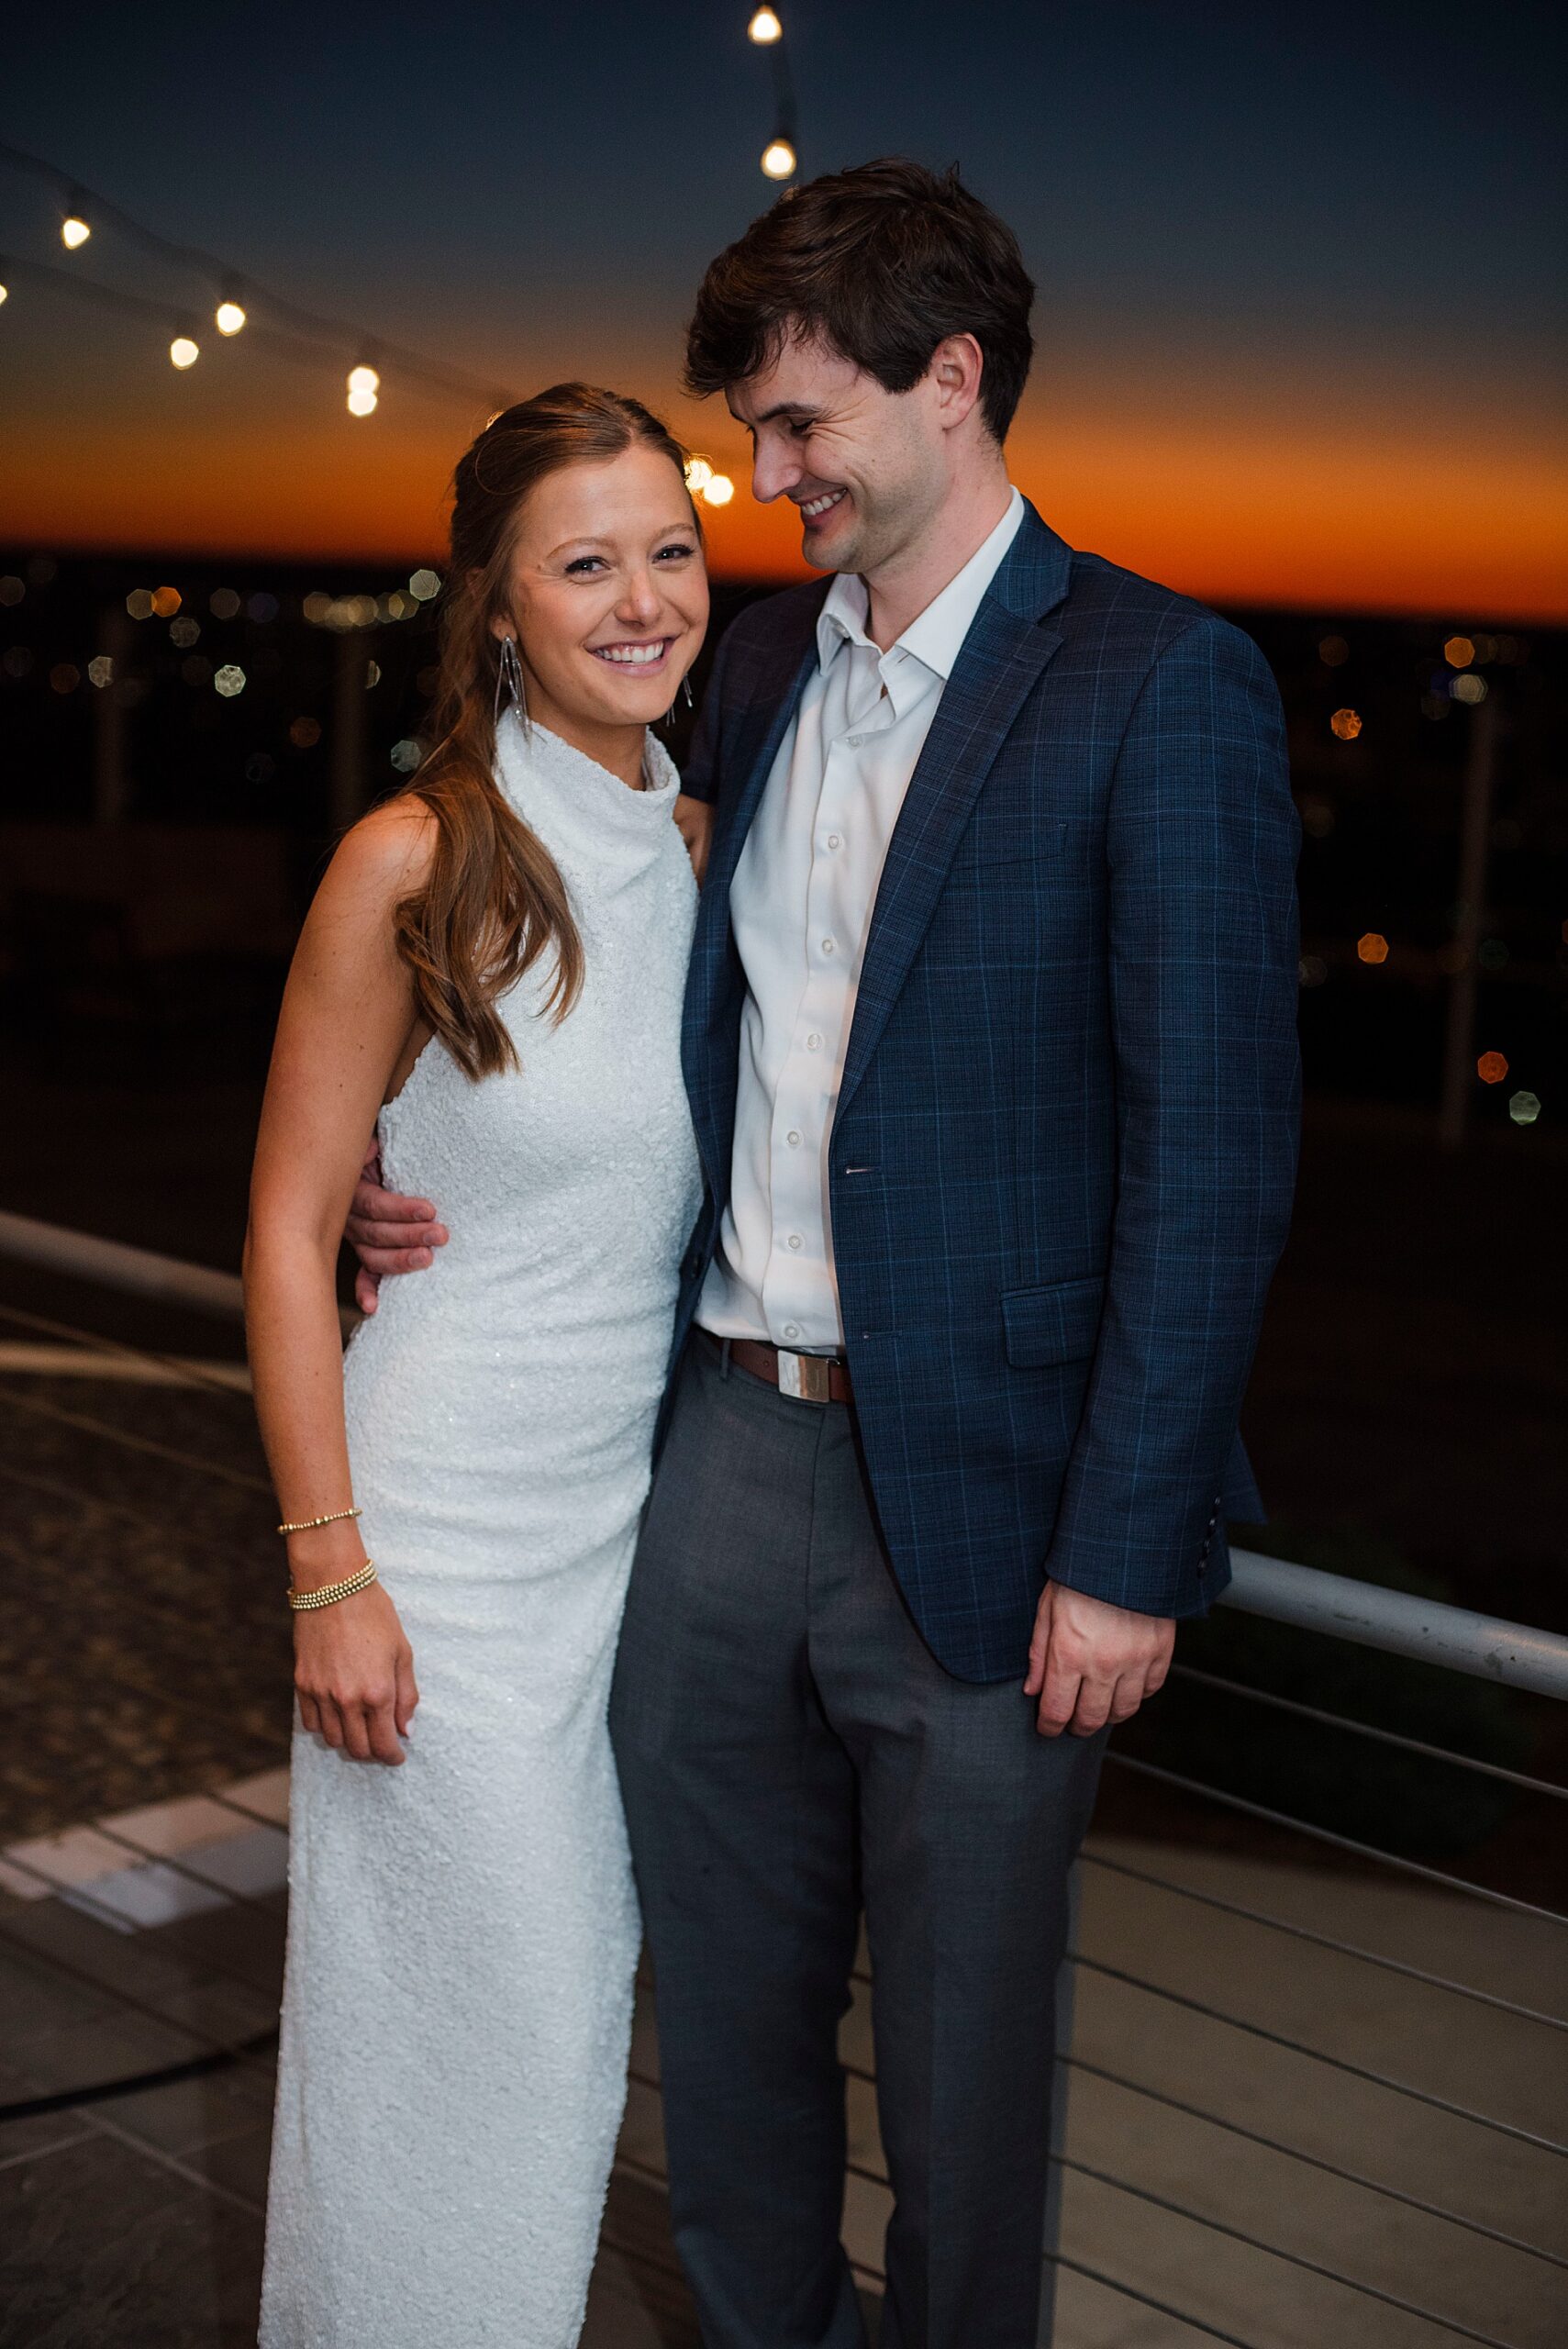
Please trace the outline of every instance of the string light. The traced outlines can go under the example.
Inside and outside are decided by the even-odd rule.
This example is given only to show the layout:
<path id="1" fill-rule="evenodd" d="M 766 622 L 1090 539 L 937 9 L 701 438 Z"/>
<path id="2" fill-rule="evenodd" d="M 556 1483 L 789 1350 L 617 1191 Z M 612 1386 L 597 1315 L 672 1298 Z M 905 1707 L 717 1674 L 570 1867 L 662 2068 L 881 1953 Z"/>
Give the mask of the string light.
<path id="1" fill-rule="evenodd" d="M 751 14 L 747 28 L 750 42 L 768 51 L 773 86 L 775 128 L 759 161 L 763 176 L 778 184 L 794 180 L 798 169 L 796 106 L 782 21 L 773 7 L 762 6 Z"/>
<path id="2" fill-rule="evenodd" d="M 227 339 L 247 331 L 295 362 L 340 367 L 336 351 L 375 347 L 379 365 L 424 388 L 496 414 L 513 403 L 514 394 L 406 345 L 368 341 L 362 326 L 312 310 L 261 285 L 210 251 L 164 237 L 103 195 L 86 187 L 45 160 L 0 139 L 0 165 L 29 173 L 50 186 L 60 210 L 61 241 L 73 253 L 102 226 L 166 266 L 206 279 L 217 298 L 211 313 L 217 331 Z M 169 311 L 157 302 L 82 274 L 6 253 L 0 259 L 7 285 L 0 287 L 0 303 L 18 282 L 68 291 L 77 298 L 161 328 Z M 170 349 L 171 362 L 183 371 L 201 353 L 195 334 L 183 325 Z M 367 397 L 350 407 L 354 414 L 372 414 L 381 388 L 379 369 L 371 369 Z"/>
<path id="3" fill-rule="evenodd" d="M 360 363 L 350 370 L 347 379 L 347 406 L 350 414 L 357 417 L 365 417 L 374 412 L 378 404 L 380 379 L 378 372 L 369 364 Z"/>
<path id="4" fill-rule="evenodd" d="M 8 287 L 4 284 L 0 282 L 0 305 L 4 304 L 8 298 Z"/>

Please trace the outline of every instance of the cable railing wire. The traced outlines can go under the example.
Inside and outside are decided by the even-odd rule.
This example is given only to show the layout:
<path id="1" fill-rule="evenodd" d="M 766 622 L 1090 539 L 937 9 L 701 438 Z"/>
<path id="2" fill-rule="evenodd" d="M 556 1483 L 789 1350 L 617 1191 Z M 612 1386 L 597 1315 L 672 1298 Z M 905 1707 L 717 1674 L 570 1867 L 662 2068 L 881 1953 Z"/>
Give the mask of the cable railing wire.
<path id="1" fill-rule="evenodd" d="M 1059 2052 L 1056 2063 L 1312 2168 L 1343 2183 L 1396 2202 L 1434 2220 L 1474 2234 L 1499 2246 L 1568 2270 L 1568 2259 L 1554 2252 L 1362 2173 L 1345 2167 L 1142 2082 L 1135 2081 L 1087 2058 Z"/>
<path id="2" fill-rule="evenodd" d="M 1079 1856 L 1085 1863 L 1358 1961 L 1552 2030 L 1568 2032 L 1568 2020 L 1548 2012 L 1343 1940 L 1199 1887 L 1173 1880 L 1085 1846 Z"/>
<path id="3" fill-rule="evenodd" d="M 1074 1949 L 1067 1954 L 1070 1961 L 1079 1967 L 1161 1999 L 1211 2021 L 1456 2119 L 1553 2154 L 1568 2157 L 1567 2144 L 1422 2088 L 1225 2010 Z"/>
<path id="4" fill-rule="evenodd" d="M 1062 2168 L 1315 2276 L 1360 2297 L 1373 2299 L 1486 2349 L 1516 2349 L 1512 2344 L 1382 2288 L 1356 2278 L 1305 2254 L 1268 2242 L 1223 2220 L 1216 2219 L 1151 2188 L 1141 2187 L 1071 2155 L 1052 2151 L 1047 2158 Z"/>
<path id="5" fill-rule="evenodd" d="M 128 1359 L 155 1364 L 167 1374 L 172 1383 L 195 1387 L 202 1391 L 248 1402 L 246 1391 L 202 1370 L 198 1365 L 149 1348 L 0 1303 L 0 1319 L 44 1333 L 64 1338 L 83 1349 L 99 1349 Z"/>
<path id="6" fill-rule="evenodd" d="M 271 1487 L 265 1481 L 248 1473 L 231 1469 L 115 1427 L 112 1423 L 44 1401 L 39 1397 L 19 1396 L 9 1386 L 0 1386 L 0 1403 L 72 1427 L 128 1449 L 154 1456 L 195 1473 L 242 1488 L 271 1496 Z"/>
<path id="7" fill-rule="evenodd" d="M 1568 1926 L 1567 1915 L 1363 1842 L 1137 1757 L 1112 1749 L 1106 1752 L 1106 1761 L 1357 1856 L 1496 1906 L 1561 1926 Z"/>
<path id="8" fill-rule="evenodd" d="M 1330 1711 L 1185 1664 L 1173 1664 L 1171 1676 L 1208 1687 L 1324 1725 L 1363 1736 L 1396 1749 L 1484 1775 L 1531 1793 L 1568 1801 L 1568 1786 L 1529 1776 L 1469 1754 L 1459 1753 L 1357 1719 Z"/>
<path id="9" fill-rule="evenodd" d="M 1257 2349 L 1257 2345 L 1130 2285 L 1111 2277 L 1077 2258 L 1057 2250 L 1044 2255 L 1051 2264 L 1076 2274 L 1128 2299 L 1163 2315 L 1215 2341 L 1227 2344 L 1227 2349 Z"/>

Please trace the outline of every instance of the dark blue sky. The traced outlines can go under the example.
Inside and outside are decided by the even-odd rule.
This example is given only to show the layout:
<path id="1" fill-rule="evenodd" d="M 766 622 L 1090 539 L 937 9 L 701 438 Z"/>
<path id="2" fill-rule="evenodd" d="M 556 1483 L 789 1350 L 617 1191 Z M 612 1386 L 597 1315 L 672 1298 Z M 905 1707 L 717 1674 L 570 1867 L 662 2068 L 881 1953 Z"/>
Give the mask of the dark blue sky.
<path id="1" fill-rule="evenodd" d="M 894 150 L 962 167 L 1015 225 L 1040 286 L 1039 372 L 1023 420 L 1031 452 L 1056 419 L 1090 418 L 1135 435 L 1226 429 L 1339 433 L 1364 451 L 1387 433 L 1474 458 L 1481 448 L 1550 467 L 1562 349 L 1561 31 L 1547 7 L 1179 6 L 1117 0 L 1079 7 L 811 0 L 784 7 L 808 173 Z M 704 262 L 768 197 L 755 161 L 773 126 L 766 58 L 745 42 L 746 5 L 462 6 L 306 6 L 277 0 L 201 12 L 81 6 L 15 16 L 7 28 L 0 135 L 55 160 L 170 233 L 214 247 L 291 293 L 524 388 L 568 372 L 607 375 L 670 397 L 683 315 Z M 167 385 L 116 376 L 114 333 L 48 312 L 35 331 L 14 297 L 0 326 L 0 368 L 23 412 L 56 408 L 63 379 L 101 367 L 130 422 L 148 423 Z M 50 206 L 25 183 L 0 170 L 0 246 L 58 261 Z M 90 250 L 96 273 L 149 291 L 168 282 L 100 239 Z M 234 393 L 236 424 L 254 429 L 261 376 Z M 420 428 L 450 444 L 469 419 L 435 410 Z M 284 378 L 268 375 L 265 408 L 288 429 Z"/>

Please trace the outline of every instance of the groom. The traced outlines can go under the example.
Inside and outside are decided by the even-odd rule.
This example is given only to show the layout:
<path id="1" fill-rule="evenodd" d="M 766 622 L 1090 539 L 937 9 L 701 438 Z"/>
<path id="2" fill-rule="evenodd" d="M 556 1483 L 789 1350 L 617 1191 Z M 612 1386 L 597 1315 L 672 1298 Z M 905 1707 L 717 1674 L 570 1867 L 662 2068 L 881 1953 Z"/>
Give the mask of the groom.
<path id="1" fill-rule="evenodd" d="M 1202 1612 L 1228 1578 L 1225 1515 L 1262 1515 L 1236 1420 L 1291 1197 L 1296 1119 L 1295 823 L 1275 689 L 1253 644 L 1204 608 L 1063 544 L 1008 484 L 1003 444 L 1029 367 L 1031 285 L 1011 231 L 951 176 L 889 161 L 815 182 L 768 212 L 707 271 L 688 337 L 690 386 L 723 395 L 753 440 L 756 495 L 795 504 L 806 561 L 832 576 L 749 607 L 721 642 L 685 788 L 717 810 L 684 1017 L 684 1063 L 708 1194 L 686 1261 L 662 1452 L 629 1596 L 612 1718 L 657 1988 L 673 2220 L 709 2349 L 857 2349 L 864 2335 L 840 2235 L 845 2085 L 835 2054 L 863 1908 L 871 1958 L 880 2120 L 892 2183 L 884 2349 L 1036 2349 L 1040 2316 L 1055 1976 L 1065 1946 L 1068 1873 L 1091 1810 L 1106 1724 L 1127 1720 L 1167 1674 L 1176 1618 Z M 396 1205 L 366 1189 L 354 1236 L 385 1243 Z"/>

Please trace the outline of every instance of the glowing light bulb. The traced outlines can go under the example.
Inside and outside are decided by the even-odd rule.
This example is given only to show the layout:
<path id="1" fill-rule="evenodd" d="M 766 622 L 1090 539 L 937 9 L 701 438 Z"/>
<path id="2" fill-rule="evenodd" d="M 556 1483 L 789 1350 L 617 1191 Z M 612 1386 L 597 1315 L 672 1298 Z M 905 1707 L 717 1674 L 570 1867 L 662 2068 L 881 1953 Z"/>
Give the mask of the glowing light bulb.
<path id="1" fill-rule="evenodd" d="M 782 23 L 773 8 L 764 6 L 754 13 L 748 25 L 748 38 L 753 43 L 759 45 L 773 45 L 783 38 Z"/>
<path id="2" fill-rule="evenodd" d="M 378 394 L 380 387 L 380 378 L 376 369 L 367 364 L 360 364 L 350 370 L 347 379 L 347 386 L 350 394 L 360 393 Z"/>
<path id="3" fill-rule="evenodd" d="M 89 224 L 77 215 L 72 214 L 62 221 L 61 232 L 62 242 L 69 250 L 75 250 L 87 241 L 92 232 Z"/>
<path id="4" fill-rule="evenodd" d="M 786 180 L 794 174 L 797 167 L 797 160 L 795 149 L 787 139 L 776 137 L 765 149 L 761 159 L 761 167 L 765 176 L 776 181 Z"/>
<path id="5" fill-rule="evenodd" d="M 375 390 L 361 385 L 349 389 L 346 404 L 349 411 L 354 417 L 366 417 L 375 412 L 378 405 L 378 395 Z"/>
<path id="6" fill-rule="evenodd" d="M 169 354 L 172 362 L 177 370 L 183 371 L 194 365 L 200 355 L 198 344 L 188 335 L 182 334 L 176 336 L 170 344 Z"/>
<path id="7" fill-rule="evenodd" d="M 717 507 L 723 507 L 730 502 L 734 495 L 734 483 L 728 475 L 714 473 L 702 489 L 702 495 L 706 503 Z"/>
<path id="8" fill-rule="evenodd" d="M 247 315 L 243 307 L 237 302 L 226 299 L 217 306 L 215 316 L 215 322 L 220 333 L 230 338 L 239 333 L 246 324 Z"/>

